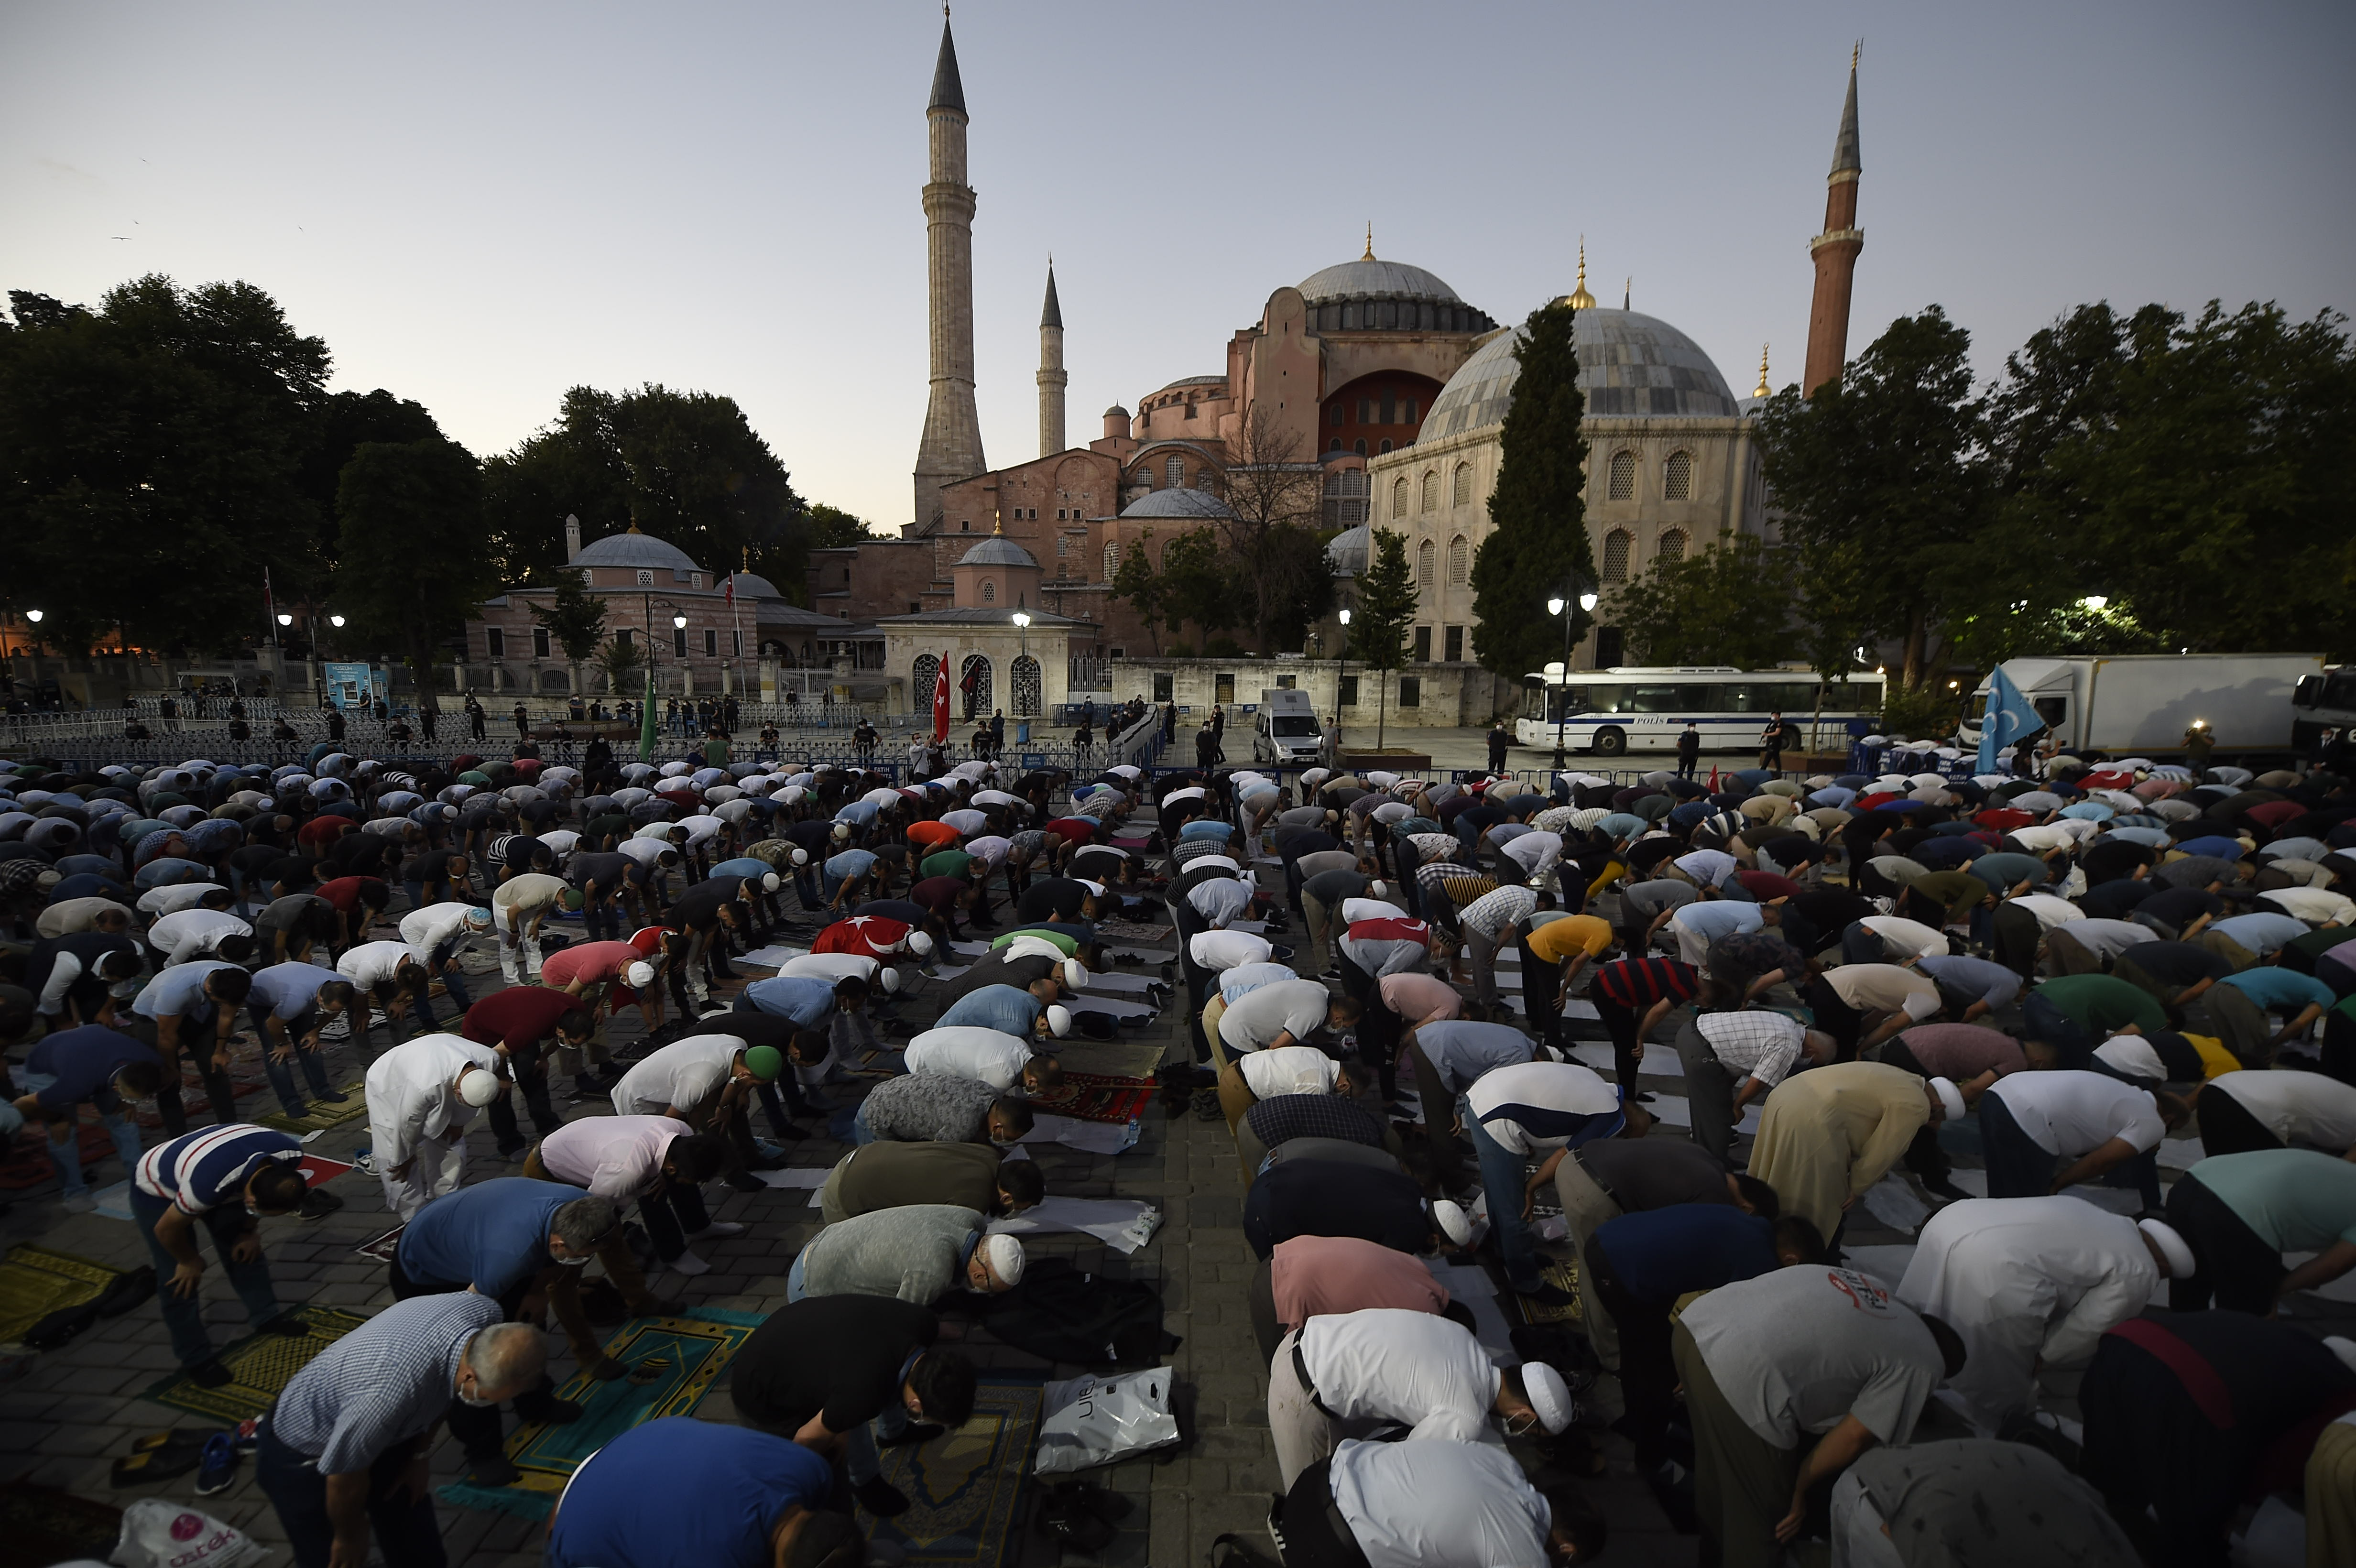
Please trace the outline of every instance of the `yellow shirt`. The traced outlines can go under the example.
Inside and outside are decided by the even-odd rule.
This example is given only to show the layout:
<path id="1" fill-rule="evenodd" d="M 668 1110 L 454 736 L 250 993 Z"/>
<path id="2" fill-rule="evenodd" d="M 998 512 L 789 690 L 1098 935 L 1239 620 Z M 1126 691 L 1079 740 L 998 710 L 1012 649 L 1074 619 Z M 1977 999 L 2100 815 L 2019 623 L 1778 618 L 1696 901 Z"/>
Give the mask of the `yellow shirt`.
<path id="1" fill-rule="evenodd" d="M 1534 956 L 1548 963 L 1561 963 L 1577 952 L 1593 959 L 1609 947 L 1614 934 L 1609 923 L 1593 915 L 1575 914 L 1550 921 L 1530 932 L 1526 941 Z"/>

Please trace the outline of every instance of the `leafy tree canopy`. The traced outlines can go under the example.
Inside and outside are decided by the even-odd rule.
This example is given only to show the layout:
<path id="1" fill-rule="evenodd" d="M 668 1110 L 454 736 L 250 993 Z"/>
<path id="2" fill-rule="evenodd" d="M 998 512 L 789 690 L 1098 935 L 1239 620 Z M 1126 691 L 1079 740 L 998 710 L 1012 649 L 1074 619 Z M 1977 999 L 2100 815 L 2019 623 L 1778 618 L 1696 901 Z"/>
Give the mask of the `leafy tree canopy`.
<path id="1" fill-rule="evenodd" d="M 437 652 L 499 585 L 482 522 L 482 477 L 473 456 L 455 443 L 434 438 L 410 443 L 363 443 L 344 468 L 339 486 L 340 549 L 333 591 L 336 605 L 351 620 L 354 643 L 397 650 L 418 677 L 423 703 L 429 710 L 438 708 L 430 674 Z"/>
<path id="2" fill-rule="evenodd" d="M 850 548 L 880 538 L 866 521 L 842 509 L 814 502 L 807 507 L 805 514 L 809 528 L 807 549 Z"/>
<path id="3" fill-rule="evenodd" d="M 1644 574 L 1612 591 L 1605 610 L 1611 621 L 1623 629 L 1633 662 L 1660 665 L 1727 665 L 1745 669 L 1770 668 L 1794 656 L 1789 623 L 1794 610 L 1798 567 L 1793 550 L 1770 546 L 1752 535 L 1729 537 L 1681 560 L 1656 560 Z"/>
<path id="4" fill-rule="evenodd" d="M 1591 618 L 1574 604 L 1581 587 L 1596 581 L 1584 516 L 1584 468 L 1588 449 L 1581 432 L 1584 406 L 1573 342 L 1574 311 L 1557 302 L 1532 312 L 1514 353 L 1520 368 L 1501 436 L 1501 469 L 1488 506 L 1494 529 L 1481 546 L 1472 565 L 1476 656 L 1485 668 L 1515 680 L 1560 656 L 1561 630 L 1544 607 L 1549 596 L 1571 599 L 1574 637 L 1584 636 Z"/>
<path id="5" fill-rule="evenodd" d="M 535 622 L 548 632 L 567 660 L 575 663 L 586 662 L 596 656 L 604 630 L 607 605 L 605 598 L 590 594 L 575 573 L 560 571 L 553 573 L 555 591 L 550 603 L 530 604 L 530 613 Z"/>

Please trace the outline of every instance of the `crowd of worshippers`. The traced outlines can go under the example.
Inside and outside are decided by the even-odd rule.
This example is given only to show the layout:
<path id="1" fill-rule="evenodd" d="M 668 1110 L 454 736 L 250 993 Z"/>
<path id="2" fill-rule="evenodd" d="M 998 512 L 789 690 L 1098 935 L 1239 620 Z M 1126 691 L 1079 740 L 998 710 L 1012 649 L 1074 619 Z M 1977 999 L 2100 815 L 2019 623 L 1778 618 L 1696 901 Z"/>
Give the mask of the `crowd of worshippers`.
<path id="1" fill-rule="evenodd" d="M 439 1561 L 425 1446 L 446 1423 L 478 1485 L 512 1480 L 499 1412 L 565 1423 L 537 1328 L 551 1307 L 588 1376 L 622 1378 L 583 1307 L 579 1268 L 596 1258 L 632 1313 L 669 1312 L 621 1229 L 633 1206 L 662 1271 L 701 1274 L 708 1183 L 749 1189 L 880 1060 L 899 1070 L 865 1093 L 778 1311 L 734 1363 L 740 1426 L 669 1420 L 632 1429 L 583 1467 L 627 1484 L 570 1488 L 551 1529 L 552 1562 L 859 1561 L 852 1514 L 904 1511 L 879 1456 L 966 1422 L 976 1374 L 937 1335 L 937 1306 L 1020 1284 L 1023 1247 L 991 1227 L 1044 1195 L 1018 1145 L 1061 1080 L 1057 1039 L 1119 1029 L 1083 993 L 1123 952 L 1099 922 L 1165 920 L 1193 1057 L 1163 1073 L 1167 1103 L 1230 1127 L 1248 1181 L 1243 1214 L 1282 1494 L 1269 1524 L 1291 1564 L 1570 1563 L 1605 1547 L 1574 1472 L 1599 1371 L 1613 1373 L 1639 1467 L 1717 1561 L 1749 1564 L 1828 1541 L 1855 1562 L 2217 1562 L 2245 1492 L 2305 1488 L 2310 1547 L 2356 1552 L 2356 1347 L 2280 1321 L 2277 1304 L 2356 1265 L 2356 795 L 2338 778 L 2053 761 L 2048 778 L 1592 779 L 1467 782 L 1115 768 L 1085 782 L 973 763 L 905 788 L 849 770 L 458 758 L 446 769 L 323 752 L 305 767 L 0 773 L 0 881 L 15 929 L 0 1008 L 15 1115 L 42 1120 L 67 1203 L 88 1206 L 80 1107 L 96 1110 L 127 1166 L 176 1356 L 197 1382 L 226 1382 L 198 1309 L 201 1227 L 258 1328 L 299 1331 L 273 1298 L 255 1220 L 326 1211 L 290 1136 L 228 1120 L 191 1134 L 179 1091 L 191 1062 L 213 1106 L 232 1105 L 231 1061 L 254 1052 L 286 1112 L 336 1100 L 330 1045 L 364 1065 L 369 1168 L 406 1228 L 386 1270 L 394 1302 L 294 1380 L 263 1435 L 256 1467 L 303 1563 Z M 1581 1340 L 1551 1361 L 1497 1356 L 1430 1265 L 1487 1261 L 1534 1307 L 1578 1309 Z M 1847 1215 L 1900 1170 L 1936 1208 L 1901 1281 L 1845 1266 Z M 976 954 L 926 1029 L 901 1024 L 894 1001 L 957 943 Z M 811 949 L 715 1006 L 744 951 L 793 922 Z M 466 1133 L 478 1111 L 519 1174 L 466 1182 Z M 1686 1126 L 1642 1086 L 1645 1051 L 1676 1053 Z M 2155 1155 L 2189 1123 L 2207 1155 L 2162 1195 Z M 1558 1206 L 1576 1288 L 1551 1282 L 1534 1211 Z M 1610 1039 L 1610 1072 L 1574 1059 L 1568 1019 L 1593 1014 Z M 507 986 L 470 1002 L 460 956 L 495 946 Z M 1961 1187 L 1942 1127 L 1976 1137 L 1986 1197 Z M 618 1060 L 605 1022 L 635 1010 L 651 1048 Z M 2136 1218 L 2069 1195 L 2094 1181 L 2136 1190 Z M 171 1138 L 145 1152 L 130 1104 L 151 1104 Z M 556 912 L 580 914 L 585 940 L 542 944 Z M 2040 1405 L 2075 1399 L 2077 1443 Z"/>

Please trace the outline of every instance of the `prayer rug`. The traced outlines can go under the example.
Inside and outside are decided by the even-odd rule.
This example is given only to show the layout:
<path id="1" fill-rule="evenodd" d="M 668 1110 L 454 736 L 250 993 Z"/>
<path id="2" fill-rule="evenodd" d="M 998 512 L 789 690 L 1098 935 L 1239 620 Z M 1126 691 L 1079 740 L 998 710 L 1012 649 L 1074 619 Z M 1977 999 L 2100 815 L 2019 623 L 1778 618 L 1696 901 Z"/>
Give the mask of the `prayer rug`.
<path id="1" fill-rule="evenodd" d="M 1024 1493 L 1044 1401 L 1044 1380 L 996 1373 L 980 1379 L 973 1417 L 965 1426 L 926 1444 L 882 1450 L 882 1477 L 911 1499 L 908 1511 L 886 1521 L 860 1515 L 873 1541 L 889 1541 L 905 1553 L 907 1563 L 982 1568 L 1009 1568 L 1022 1560 Z"/>
<path id="2" fill-rule="evenodd" d="M 306 1100 L 309 1109 L 302 1118 L 288 1117 L 282 1111 L 268 1113 L 255 1119 L 258 1125 L 299 1136 L 333 1127 L 364 1115 L 366 1112 L 365 1080 L 356 1080 L 339 1086 L 346 1098 L 341 1104 Z"/>
<path id="3" fill-rule="evenodd" d="M 546 1519 L 577 1466 L 624 1430 L 655 1418 L 691 1415 L 717 1381 L 763 1315 L 698 1307 L 680 1316 L 631 1319 L 605 1345 L 607 1354 L 630 1365 L 633 1376 L 606 1382 L 580 1371 L 556 1391 L 558 1397 L 581 1403 L 584 1413 L 570 1424 L 524 1424 L 509 1435 L 505 1453 L 523 1474 L 512 1487 L 487 1488 L 463 1482 L 440 1487 L 436 1495 L 446 1503 L 538 1520 Z"/>
<path id="4" fill-rule="evenodd" d="M 1108 944 L 1174 944 L 1175 929 L 1170 924 L 1146 924 L 1114 919 L 1098 921 L 1096 930 L 1098 941 Z"/>
<path id="5" fill-rule="evenodd" d="M 1094 1122 L 1125 1125 L 1141 1116 L 1158 1088 L 1151 1081 L 1086 1072 L 1067 1072 L 1062 1088 L 1032 1097 L 1034 1111 Z"/>
<path id="6" fill-rule="evenodd" d="M 0 1162 L 0 1189 L 23 1190 L 55 1179 L 55 1168 L 48 1156 L 46 1131 L 38 1122 L 28 1124 L 7 1148 L 5 1162 Z M 112 1138 L 100 1123 L 88 1123 L 80 1127 L 80 1148 L 85 1175 L 92 1166 L 114 1155 Z"/>
<path id="7" fill-rule="evenodd" d="M 1048 1047 L 1069 1074 L 1093 1074 L 1113 1079 L 1150 1080 L 1170 1049 L 1167 1041 L 1097 1040 L 1066 1038 Z"/>
<path id="8" fill-rule="evenodd" d="M 230 1424 L 265 1414 L 294 1375 L 333 1343 L 368 1320 L 362 1315 L 312 1306 L 290 1307 L 287 1314 L 305 1323 L 309 1331 L 302 1338 L 258 1332 L 223 1350 L 218 1359 L 232 1373 L 232 1381 L 219 1388 L 205 1388 L 176 1371 L 145 1390 L 142 1398 Z"/>
<path id="9" fill-rule="evenodd" d="M 5 1540 L 9 1560 L 28 1563 L 109 1559 L 120 1539 L 122 1510 L 57 1489 L 18 1481 L 0 1486 L 0 1540 Z"/>
<path id="10" fill-rule="evenodd" d="M 12 1248 L 0 1263 L 0 1343 L 16 1343 L 29 1329 L 52 1313 L 93 1301 L 103 1294 L 120 1272 L 92 1261 L 27 1243 Z"/>
<path id="11" fill-rule="evenodd" d="M 1550 1263 L 1541 1272 L 1542 1283 L 1558 1286 L 1570 1295 L 1570 1300 L 1558 1306 L 1544 1305 L 1516 1293 L 1515 1302 L 1525 1321 L 1533 1324 L 1553 1324 L 1581 1325 L 1582 1312 L 1578 1292 L 1578 1264 L 1575 1259 L 1566 1258 Z"/>
<path id="12" fill-rule="evenodd" d="M 396 1253 L 400 1237 L 405 1228 L 404 1222 L 363 1243 L 355 1249 L 356 1254 L 387 1262 L 391 1261 Z"/>
<path id="13" fill-rule="evenodd" d="M 262 1092 L 268 1085 L 256 1051 L 250 1051 L 232 1059 L 230 1069 L 232 1097 L 240 1102 Z M 202 1087 L 201 1081 L 184 1072 L 182 1088 L 184 1111 L 190 1118 L 216 1114 L 209 1094 Z M 133 1120 L 145 1130 L 157 1130 L 165 1126 L 160 1114 L 151 1107 L 135 1112 Z"/>

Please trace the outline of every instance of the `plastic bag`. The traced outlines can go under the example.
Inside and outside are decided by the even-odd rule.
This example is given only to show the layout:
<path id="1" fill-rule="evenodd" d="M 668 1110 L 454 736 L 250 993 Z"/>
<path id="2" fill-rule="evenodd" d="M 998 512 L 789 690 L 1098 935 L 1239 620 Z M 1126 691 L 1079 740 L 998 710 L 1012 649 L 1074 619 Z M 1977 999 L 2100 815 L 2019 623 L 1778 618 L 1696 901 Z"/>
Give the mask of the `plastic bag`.
<path id="1" fill-rule="evenodd" d="M 236 1528 L 200 1511 L 169 1499 L 150 1498 L 133 1502 L 124 1509 L 120 1537 L 111 1560 L 121 1568 L 241 1568 L 264 1561 L 269 1552 Z"/>
<path id="2" fill-rule="evenodd" d="M 1179 1441 L 1179 1427 L 1169 1405 L 1173 1369 L 1157 1367 L 1108 1378 L 1083 1378 L 1048 1384 L 1045 1390 L 1045 1412 L 1039 1431 L 1034 1474 L 1076 1472 Z"/>

